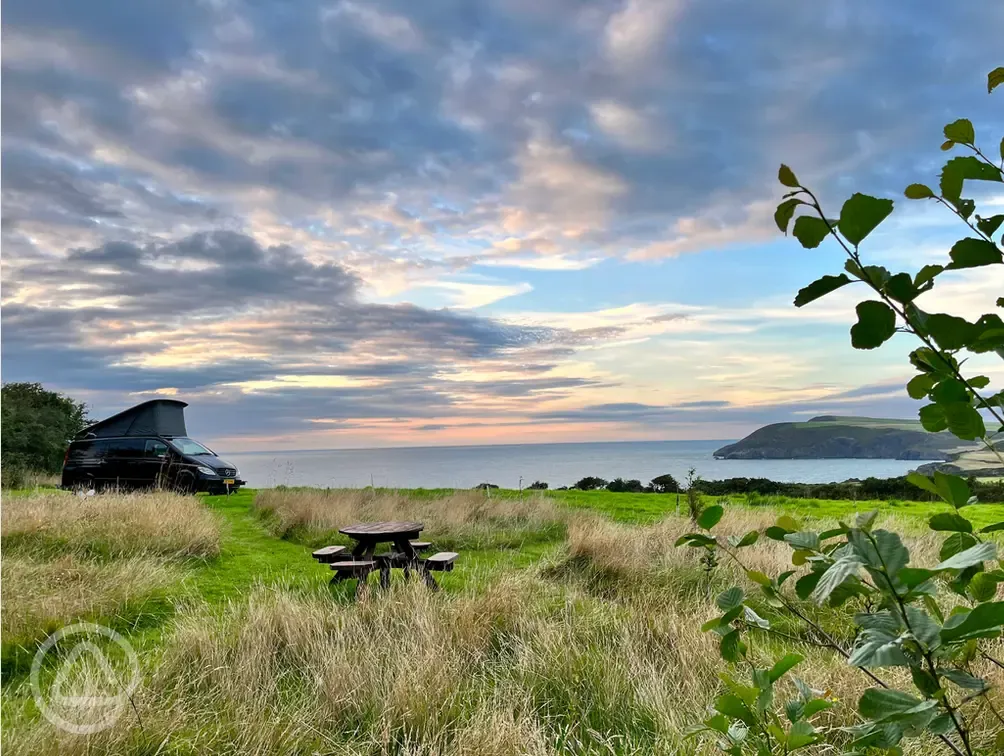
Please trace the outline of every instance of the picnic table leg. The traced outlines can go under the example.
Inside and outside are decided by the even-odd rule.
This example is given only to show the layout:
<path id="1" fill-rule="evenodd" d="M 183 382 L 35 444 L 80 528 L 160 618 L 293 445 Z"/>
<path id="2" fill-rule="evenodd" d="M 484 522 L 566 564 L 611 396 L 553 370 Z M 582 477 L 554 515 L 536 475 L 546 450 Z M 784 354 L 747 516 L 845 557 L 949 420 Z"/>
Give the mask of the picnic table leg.
<path id="1" fill-rule="evenodd" d="M 380 588 L 385 590 L 390 588 L 390 576 L 391 578 L 390 566 L 384 564 L 380 569 L 379 582 Z"/>
<path id="2" fill-rule="evenodd" d="M 403 573 L 406 580 L 410 579 L 412 568 L 419 568 L 418 555 L 408 539 L 394 540 L 394 548 L 397 552 L 405 555 L 407 560 L 403 568 Z"/>
<path id="3" fill-rule="evenodd" d="M 424 581 L 429 589 L 435 592 L 439 590 L 439 586 L 429 569 L 423 565 L 421 570 Z"/>

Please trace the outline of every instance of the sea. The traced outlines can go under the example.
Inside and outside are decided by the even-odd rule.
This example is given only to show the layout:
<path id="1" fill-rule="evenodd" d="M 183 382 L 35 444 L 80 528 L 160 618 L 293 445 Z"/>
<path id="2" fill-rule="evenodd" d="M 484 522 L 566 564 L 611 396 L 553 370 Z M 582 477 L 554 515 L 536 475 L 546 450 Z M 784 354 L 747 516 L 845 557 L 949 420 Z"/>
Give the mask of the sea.
<path id="1" fill-rule="evenodd" d="M 250 487 L 286 486 L 424 488 L 470 488 L 484 482 L 515 490 L 541 480 L 553 488 L 571 485 L 583 477 L 638 479 L 644 483 L 667 472 L 682 482 L 692 467 L 701 478 L 711 480 L 738 477 L 757 477 L 788 482 L 818 483 L 843 481 L 852 478 L 901 476 L 921 463 L 915 461 L 859 459 L 784 460 L 715 460 L 713 452 L 732 440 L 707 441 L 614 442 L 425 447 L 218 453 L 237 466 Z"/>

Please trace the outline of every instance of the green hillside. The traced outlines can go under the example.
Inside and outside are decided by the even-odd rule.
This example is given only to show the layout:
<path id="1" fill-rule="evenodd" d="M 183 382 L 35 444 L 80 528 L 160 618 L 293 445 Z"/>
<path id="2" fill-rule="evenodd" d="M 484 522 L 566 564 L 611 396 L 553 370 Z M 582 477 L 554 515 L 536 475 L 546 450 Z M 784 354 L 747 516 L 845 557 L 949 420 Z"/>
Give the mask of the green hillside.
<path id="1" fill-rule="evenodd" d="M 955 452 L 973 448 L 946 432 L 929 433 L 915 420 L 828 416 L 815 417 L 806 422 L 772 424 L 759 429 L 738 442 L 724 446 L 715 452 L 715 457 L 723 459 L 796 459 L 863 458 L 917 460 L 949 460 Z"/>

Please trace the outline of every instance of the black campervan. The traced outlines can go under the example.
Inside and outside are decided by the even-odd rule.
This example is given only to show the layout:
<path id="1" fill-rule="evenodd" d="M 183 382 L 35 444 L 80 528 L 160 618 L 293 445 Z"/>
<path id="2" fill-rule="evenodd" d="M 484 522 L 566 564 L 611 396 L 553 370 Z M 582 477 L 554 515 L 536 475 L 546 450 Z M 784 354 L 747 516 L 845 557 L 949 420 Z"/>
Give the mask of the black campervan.
<path id="1" fill-rule="evenodd" d="M 187 436 L 184 415 L 185 401 L 159 399 L 142 403 L 84 429 L 71 442 L 65 456 L 62 474 L 62 487 L 67 488 L 84 487 L 98 489 L 113 487 L 127 489 L 159 487 L 186 492 L 226 493 L 236 491 L 244 482 L 239 477 L 239 469 L 219 457 L 215 452 Z"/>

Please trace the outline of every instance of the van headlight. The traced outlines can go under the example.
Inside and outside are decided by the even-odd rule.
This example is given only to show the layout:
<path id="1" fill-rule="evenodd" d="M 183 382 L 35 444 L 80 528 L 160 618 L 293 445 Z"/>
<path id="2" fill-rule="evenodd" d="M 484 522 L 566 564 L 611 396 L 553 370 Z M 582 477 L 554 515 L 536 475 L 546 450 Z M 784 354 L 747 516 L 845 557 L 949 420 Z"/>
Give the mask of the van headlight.
<path id="1" fill-rule="evenodd" d="M 197 472 L 204 476 L 209 476 L 216 477 L 216 471 L 210 468 L 202 466 L 197 466 L 196 468 Z"/>

